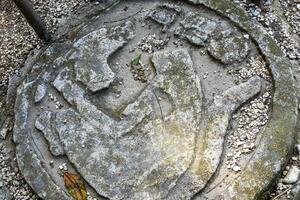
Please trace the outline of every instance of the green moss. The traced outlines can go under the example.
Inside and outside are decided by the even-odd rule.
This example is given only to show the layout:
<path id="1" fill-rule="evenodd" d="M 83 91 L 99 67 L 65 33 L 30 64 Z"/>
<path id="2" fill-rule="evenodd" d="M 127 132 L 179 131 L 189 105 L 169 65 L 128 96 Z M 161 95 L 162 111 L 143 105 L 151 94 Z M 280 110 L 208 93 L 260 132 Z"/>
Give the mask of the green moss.
<path id="1" fill-rule="evenodd" d="M 244 10 L 235 6 L 235 9 L 233 10 L 237 16 L 239 16 L 240 23 L 241 22 L 246 22 L 250 20 L 249 16 L 248 15 Z"/>
<path id="2" fill-rule="evenodd" d="M 231 11 L 233 7 L 232 8 L 233 4 L 230 2 L 226 2 L 223 0 L 213 0 L 215 1 L 211 1 L 209 2 L 210 6 L 211 6 L 217 10 L 219 10 L 225 12 L 229 11 L 229 10 Z"/>
<path id="3" fill-rule="evenodd" d="M 250 19 L 246 12 L 241 8 L 237 7 L 232 1 L 218 0 L 212 0 L 214 1 L 210 1 L 210 5 L 215 9 L 225 13 L 235 14 L 239 21 L 244 22 L 249 20 Z"/>
<path id="4" fill-rule="evenodd" d="M 209 138 L 205 137 L 201 143 L 196 153 L 202 154 L 201 155 L 197 157 L 200 157 L 200 159 L 194 161 L 196 162 L 192 168 L 192 172 L 197 176 L 200 177 L 201 180 L 207 182 L 211 177 L 214 172 L 214 170 L 210 163 L 205 159 L 205 155 L 204 154 L 209 147 L 208 146 L 208 142 Z M 214 122 L 215 122 L 213 117 L 210 117 L 208 120 L 208 126 L 214 126 Z M 206 131 L 212 129 L 208 127 L 205 131 L 206 135 L 213 135 L 213 134 Z"/>
<path id="5" fill-rule="evenodd" d="M 210 164 L 204 159 L 200 159 L 197 169 L 195 169 L 195 175 L 199 176 L 200 177 L 202 181 L 207 182 L 209 180 L 210 180 L 212 173 L 213 175 Z"/>
<path id="6" fill-rule="evenodd" d="M 251 168 L 243 173 L 241 179 L 242 177 L 242 180 L 237 182 L 234 186 L 235 191 L 238 195 L 233 198 L 233 200 L 248 199 L 254 199 L 256 196 L 258 191 L 262 191 L 267 181 L 271 179 L 273 176 L 273 172 L 271 167 L 265 165 L 265 161 L 259 161 L 252 165 L 256 168 L 255 169 Z"/>
<path id="7" fill-rule="evenodd" d="M 283 53 L 276 43 L 275 40 L 270 37 L 271 36 L 265 35 L 264 40 L 264 41 L 266 44 L 269 51 L 276 56 L 281 57 L 285 55 Z"/>
<path id="8" fill-rule="evenodd" d="M 277 108 L 273 114 L 273 119 L 274 119 L 273 123 L 269 124 L 268 128 L 265 132 L 265 134 L 269 136 L 269 151 L 272 155 L 274 158 L 272 159 L 279 159 L 286 156 L 288 153 L 288 148 L 292 146 L 292 143 L 294 139 L 294 131 L 293 129 L 295 125 L 293 121 L 293 116 L 292 110 L 289 115 L 285 115 L 285 111 L 280 112 L 280 110 L 283 110 L 284 108 L 281 109 L 276 106 L 276 108 Z M 287 120 L 282 120 L 282 116 L 285 119 Z"/>
<path id="9" fill-rule="evenodd" d="M 126 159 L 122 156 L 117 154 L 112 154 L 112 160 L 115 161 L 116 165 L 120 165 L 124 163 L 125 163 Z"/>

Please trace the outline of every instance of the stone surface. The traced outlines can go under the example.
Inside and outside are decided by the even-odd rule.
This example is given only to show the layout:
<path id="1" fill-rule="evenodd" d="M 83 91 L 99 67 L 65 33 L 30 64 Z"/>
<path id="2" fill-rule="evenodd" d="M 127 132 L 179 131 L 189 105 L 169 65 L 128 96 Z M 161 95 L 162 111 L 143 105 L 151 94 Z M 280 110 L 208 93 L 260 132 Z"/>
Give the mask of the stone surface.
<path id="1" fill-rule="evenodd" d="M 180 14 L 181 10 L 182 9 L 178 6 L 177 6 L 170 4 L 163 4 L 165 5 L 158 6 L 155 10 L 151 12 L 149 16 L 150 18 L 158 23 L 163 25 L 163 31 L 166 31 L 169 27 L 174 21 L 178 14 Z"/>
<path id="2" fill-rule="evenodd" d="M 128 105 L 123 112 L 123 117 L 121 121 L 117 122 L 111 119 L 86 100 L 80 94 L 80 90 L 73 82 L 71 91 L 77 91 L 69 96 L 74 97 L 73 101 L 77 108 L 78 114 L 72 110 L 65 110 L 58 113 L 57 120 L 57 129 L 70 161 L 74 164 L 81 174 L 101 195 L 114 199 L 131 198 L 139 199 L 146 198 L 155 198 L 155 196 L 165 196 L 176 182 L 178 177 L 188 168 L 192 159 L 194 139 L 197 126 L 197 120 L 201 105 L 201 91 L 193 70 L 193 64 L 187 50 L 179 50 L 174 52 L 158 53 L 154 55 L 153 62 L 157 70 L 157 77 L 152 86 L 147 89 L 136 102 Z M 151 112 L 151 100 L 156 89 L 166 93 L 173 104 L 171 114 L 167 114 L 161 118 L 146 118 Z M 140 127 L 143 123 L 144 128 L 137 128 L 138 124 Z M 178 88 L 184 87 L 185 91 Z M 184 124 L 188 126 L 183 128 Z"/>
<path id="3" fill-rule="evenodd" d="M 289 170 L 287 174 L 283 180 L 283 183 L 289 184 L 293 184 L 297 182 L 299 179 L 300 174 L 300 170 L 295 166 L 292 166 Z"/>
<path id="4" fill-rule="evenodd" d="M 270 182 L 280 170 L 289 153 L 289 149 L 293 149 L 293 142 L 295 133 L 294 128 L 296 124 L 298 113 L 295 107 L 297 104 L 297 100 L 294 91 L 294 81 L 292 78 L 292 65 L 284 56 L 276 44 L 266 32 L 265 30 L 253 21 L 251 19 L 244 10 L 232 2 L 228 1 L 224 4 L 219 1 L 216 2 L 203 0 L 192 0 L 190 1 L 196 4 L 203 4 L 213 9 L 222 13 L 233 21 L 239 24 L 239 26 L 245 30 L 256 40 L 259 47 L 266 57 L 267 62 L 269 62 L 271 71 L 273 75 L 274 79 L 277 84 L 274 96 L 273 105 L 273 113 L 272 120 L 267 127 L 261 142 L 267 145 L 261 145 L 250 162 L 237 179 L 226 188 L 224 199 L 250 199 L 262 195 L 262 193 L 257 193 L 258 190 L 262 190 L 268 187 Z M 285 98 L 289 103 L 283 103 Z M 290 90 L 288 94 L 286 90 Z M 291 86 L 289 89 L 287 85 Z"/>
<path id="5" fill-rule="evenodd" d="M 11 121 L 12 121 L 10 116 L 8 116 L 8 113 L 3 104 L 0 101 L 0 140 L 3 139 L 3 140 L 6 139 L 7 134 L 11 129 Z"/>
<path id="6" fill-rule="evenodd" d="M 300 191 L 300 185 L 296 185 L 291 191 L 294 196 L 295 194 L 295 198 L 294 199 L 296 200 L 297 198 L 297 196 L 296 196 Z"/>
<path id="7" fill-rule="evenodd" d="M 261 86 L 260 78 L 254 77 L 247 82 L 228 90 L 219 96 L 215 97 L 213 104 L 208 107 L 200 128 L 196 146 L 194 161 L 184 176 L 183 175 L 177 184 L 174 193 L 170 194 L 171 198 L 190 199 L 196 194 L 204 188 L 215 172 L 220 163 L 221 157 L 223 150 L 225 136 L 232 113 L 242 104 L 260 92 Z"/>
<path id="8" fill-rule="evenodd" d="M 300 144 L 296 144 L 298 145 L 295 145 L 295 149 L 296 149 L 298 155 L 300 155 Z"/>
<path id="9" fill-rule="evenodd" d="M 16 145 L 16 153 L 19 167 L 26 180 L 42 199 L 71 199 L 64 187 L 60 171 L 65 170 L 78 173 L 86 183 L 90 195 L 98 199 L 217 199 L 254 199 L 263 193 L 281 170 L 285 160 L 294 143 L 294 132 L 297 116 L 297 101 L 294 91 L 294 81 L 290 62 L 284 59 L 283 55 L 274 42 L 261 27 L 249 19 L 244 11 L 231 1 L 191 1 L 196 4 L 203 4 L 201 8 L 182 3 L 180 7 L 182 15 L 165 14 L 165 10 L 173 10 L 177 13 L 178 5 L 174 2 L 165 7 L 165 2 L 157 1 L 136 2 L 132 1 L 118 3 L 106 11 L 93 15 L 85 14 L 92 17 L 83 17 L 78 27 L 70 29 L 60 43 L 54 43 L 45 49 L 35 58 L 30 72 L 19 87 L 15 107 L 14 141 Z M 229 132 L 240 127 L 235 116 L 246 107 L 250 107 L 246 114 L 259 116 L 260 110 L 265 108 L 264 103 L 258 100 L 265 98 L 266 91 L 275 95 L 267 95 L 273 110 L 265 111 L 263 127 L 256 132 L 256 137 L 250 140 L 233 142 L 238 146 L 245 145 L 249 154 L 239 155 L 241 161 L 231 172 L 223 162 L 228 148 L 225 138 Z M 238 70 L 246 68 L 247 53 L 265 60 L 270 71 L 269 75 L 260 69 L 243 79 L 236 79 L 226 67 L 228 63 L 239 62 Z M 160 24 L 167 26 L 169 37 L 155 52 L 139 50 L 138 45 L 148 35 L 161 34 Z M 158 14 L 145 26 L 148 12 L 143 10 L 155 10 Z M 224 54 L 213 48 L 222 45 L 222 41 L 226 50 Z M 251 37 L 245 43 L 242 30 L 246 31 Z M 218 37 L 226 30 L 231 33 L 224 38 Z M 219 178 L 226 187 L 217 187 Z M 227 17 L 217 15 L 209 9 L 222 13 Z M 219 172 L 225 172 L 229 175 L 224 178 Z M 231 46 L 228 41 L 239 40 Z M 211 55 L 220 61 L 211 60 Z M 41 85 L 48 90 L 38 89 Z M 132 61 L 139 57 L 138 63 Z M 205 54 L 206 49 L 212 55 Z M 144 81 L 137 81 L 142 77 Z M 138 72 L 132 69 L 139 68 Z M 235 22 L 236 26 L 229 21 Z"/>
<path id="10" fill-rule="evenodd" d="M 41 84 L 42 85 L 38 85 L 36 90 L 35 97 L 35 103 L 38 103 L 42 101 L 46 94 L 47 89 L 45 85 Z"/>
<path id="11" fill-rule="evenodd" d="M 18 93 L 18 97 L 16 101 L 16 110 L 21 113 L 16 116 L 14 130 L 16 134 L 14 134 L 14 141 L 17 145 L 16 150 L 17 154 L 16 155 L 18 161 L 18 165 L 25 178 L 28 182 L 31 187 L 35 188 L 35 192 L 42 198 L 49 199 L 71 199 L 64 191 L 60 190 L 58 186 L 56 185 L 42 166 L 42 164 L 40 160 L 35 152 L 35 146 L 31 146 L 32 140 L 31 138 L 27 136 L 27 131 L 28 125 L 25 123 L 28 118 L 28 114 L 26 111 L 29 107 L 28 97 L 31 93 L 32 96 L 32 83 L 28 83 L 19 88 Z"/>
<path id="12" fill-rule="evenodd" d="M 175 30 L 175 34 L 185 38 L 190 42 L 195 45 L 204 46 L 208 44 L 211 38 L 212 34 L 216 31 L 217 31 L 217 27 L 218 25 L 216 21 L 207 18 L 202 15 L 192 12 L 188 12 L 182 22 L 180 22 L 180 26 Z"/>
<path id="13" fill-rule="evenodd" d="M 7 133 L 9 132 L 10 128 L 10 123 L 9 119 L 5 118 L 0 126 L 1 127 L 0 134 L 1 139 L 6 139 Z M 3 114 L 5 114 L 4 112 Z"/>
<path id="14" fill-rule="evenodd" d="M 43 133 L 45 138 L 49 144 L 49 146 L 51 153 L 55 156 L 65 155 L 64 154 L 64 152 L 60 139 L 53 126 L 54 120 L 53 122 L 54 114 L 50 111 L 46 111 L 42 113 L 41 114 L 37 119 L 35 123 L 35 127 Z"/>
<path id="15" fill-rule="evenodd" d="M 110 68 L 107 62 L 108 57 L 121 47 L 130 39 L 134 36 L 134 25 L 131 21 L 127 21 L 124 25 L 110 28 L 102 28 L 98 30 L 92 32 L 77 41 L 73 45 L 73 46 L 67 56 L 70 61 L 74 62 L 74 66 L 76 77 L 76 79 L 86 85 L 92 92 L 96 92 L 103 89 L 108 87 L 113 81 L 115 76 L 113 72 Z"/>
<path id="16" fill-rule="evenodd" d="M 216 38 L 212 39 L 210 43 L 209 42 L 208 50 L 211 55 L 216 59 L 220 61 L 225 64 L 231 64 L 235 62 L 240 62 L 244 60 L 248 54 L 250 50 L 248 42 L 245 40 L 244 36 L 240 35 L 237 33 L 235 33 L 227 31 L 222 31 Z"/>

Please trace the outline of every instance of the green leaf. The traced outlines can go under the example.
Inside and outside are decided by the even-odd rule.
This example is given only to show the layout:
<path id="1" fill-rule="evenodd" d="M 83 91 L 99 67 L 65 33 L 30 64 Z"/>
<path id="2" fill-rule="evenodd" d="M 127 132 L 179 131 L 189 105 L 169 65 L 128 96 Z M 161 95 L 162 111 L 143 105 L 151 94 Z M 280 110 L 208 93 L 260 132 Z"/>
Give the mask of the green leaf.
<path id="1" fill-rule="evenodd" d="M 141 61 L 142 54 L 139 55 L 131 61 L 131 65 L 135 66 L 140 64 L 140 59 Z"/>

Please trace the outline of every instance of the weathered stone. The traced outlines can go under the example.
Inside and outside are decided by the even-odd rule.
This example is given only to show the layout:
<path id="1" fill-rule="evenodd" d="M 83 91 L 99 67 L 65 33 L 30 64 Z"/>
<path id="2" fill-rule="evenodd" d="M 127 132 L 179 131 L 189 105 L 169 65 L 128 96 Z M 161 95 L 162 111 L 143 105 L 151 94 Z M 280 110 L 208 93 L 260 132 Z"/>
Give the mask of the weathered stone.
<path id="1" fill-rule="evenodd" d="M 7 191 L 2 187 L 0 187 L 0 199 L 3 200 L 10 200 L 11 199 Z"/>
<path id="2" fill-rule="evenodd" d="M 283 183 L 289 184 L 293 184 L 297 182 L 299 179 L 300 173 L 300 169 L 297 168 L 297 166 L 292 166 L 289 170 L 287 174 L 283 180 Z"/>
<path id="3" fill-rule="evenodd" d="M 108 57 L 115 52 L 124 45 L 126 44 L 126 42 L 134 37 L 134 22 L 129 21 L 120 26 L 109 28 L 102 28 L 98 30 L 92 32 L 78 40 L 74 44 L 67 57 L 70 61 L 74 62 L 74 67 L 76 76 L 76 80 L 81 82 L 87 86 L 92 92 L 96 92 L 103 89 L 108 87 L 113 81 L 115 77 L 114 73 L 111 69 L 107 62 Z"/>
<path id="4" fill-rule="evenodd" d="M 175 31 L 175 35 L 178 35 L 185 38 L 194 45 L 205 46 L 209 43 L 211 37 L 216 30 L 218 25 L 216 21 L 207 18 L 197 13 L 189 12 L 185 15 L 185 19 L 181 22 L 180 21 L 180 25 Z"/>
<path id="5" fill-rule="evenodd" d="M 57 113 L 57 130 L 63 143 L 64 148 L 70 160 L 74 164 L 81 174 L 101 195 L 114 199 L 130 198 L 139 199 L 148 197 L 152 199 L 156 196 L 166 196 L 182 173 L 189 167 L 193 156 L 195 136 L 198 118 L 197 113 L 201 112 L 201 96 L 200 83 L 194 75 L 192 60 L 185 49 L 171 52 L 158 53 L 154 55 L 153 62 L 157 70 L 158 74 L 153 86 L 146 90 L 137 101 L 126 108 L 123 113 L 125 117 L 119 122 L 115 121 L 107 116 L 82 97 L 81 95 L 73 94 L 74 100 L 78 113 L 71 110 L 65 110 Z M 174 104 L 173 113 L 159 118 L 144 118 L 151 113 L 151 102 L 153 98 L 153 87 L 157 87 L 167 93 Z M 185 87 L 187 90 L 181 90 L 177 87 Z M 137 125 L 141 126 L 142 123 L 144 127 L 137 129 Z M 74 82 L 71 86 L 76 87 Z M 68 91 L 78 91 L 72 89 Z"/>
<path id="6" fill-rule="evenodd" d="M 240 62 L 244 60 L 248 54 L 250 50 L 248 42 L 245 39 L 241 34 L 228 31 L 224 31 L 215 38 L 210 41 L 208 48 L 208 49 L 211 56 L 225 64 L 231 64 L 235 62 Z"/>
<path id="7" fill-rule="evenodd" d="M 35 97 L 35 103 L 38 103 L 42 101 L 45 96 L 47 91 L 47 87 L 43 84 L 39 85 L 38 85 L 36 90 Z"/>
<path id="8" fill-rule="evenodd" d="M 283 59 L 281 50 L 276 46 L 276 43 L 232 1 L 220 1 L 200 0 L 188 1 L 206 6 L 201 8 L 201 14 L 189 5 L 182 3 L 180 12 L 174 2 L 165 7 L 162 1 L 144 2 L 145 8 L 157 8 L 158 15 L 153 20 L 164 25 L 177 25 L 177 20 L 171 20 L 173 15 L 168 12 L 182 13 L 178 18 L 185 17 L 176 29 L 172 26 L 168 30 L 181 36 L 190 42 L 179 44 L 177 38 L 171 37 L 169 42 L 162 47 L 167 49 L 153 54 L 142 54 L 139 67 L 146 71 L 147 83 L 136 82 L 128 66 L 137 53 L 133 51 L 140 40 L 149 33 L 160 33 L 160 29 L 144 28 L 143 12 L 137 12 L 134 16 L 124 12 L 125 5 L 131 13 L 141 5 L 131 1 L 121 1 L 104 14 L 96 13 L 94 17 L 88 13 L 80 20 L 83 23 L 73 29 L 62 39 L 61 44 L 54 44 L 36 58 L 31 71 L 28 72 L 18 90 L 15 111 L 14 139 L 18 164 L 26 180 L 42 199 L 71 199 L 71 197 L 65 192 L 62 177 L 56 171 L 63 161 L 68 170 L 77 171 L 87 184 L 87 189 L 100 200 L 103 196 L 109 199 L 206 199 L 206 191 L 219 175 L 217 170 L 223 167 L 223 157 L 227 149 L 224 144 L 227 131 L 236 128 L 231 122 L 233 113 L 260 93 L 265 81 L 255 76 L 236 86 L 233 77 L 227 73 L 224 63 L 240 62 L 241 68 L 247 66 L 241 61 L 247 59 L 248 46 L 252 54 L 260 56 L 260 53 L 266 60 L 274 80 L 274 97 L 272 99 L 272 112 L 267 126 L 259 132 L 260 140 L 253 143 L 257 150 L 251 152 L 251 159 L 239 167 L 240 173 L 233 173 L 236 177 L 230 181 L 225 178 L 228 186 L 207 199 L 253 199 L 260 195 L 261 191 L 265 191 L 281 168 L 289 152 L 293 148 L 294 130 L 297 116 L 297 100 L 294 94 L 293 75 L 289 61 Z M 222 62 L 214 62 L 208 55 L 199 55 L 199 47 L 211 44 L 209 48 L 212 51 L 212 46 L 217 47 L 223 43 L 228 51 L 214 56 Z M 55 97 L 55 102 L 44 98 L 46 92 L 41 93 L 35 90 L 39 85 L 47 86 L 47 93 Z M 240 33 L 244 30 L 252 37 L 245 44 L 247 48 L 242 49 L 243 43 Z M 225 17 L 217 15 L 206 7 L 225 15 L 240 27 L 232 27 Z M 233 48 L 225 45 L 236 37 L 242 41 L 242 45 L 237 44 Z M 229 35 L 224 36 L 224 42 L 217 35 L 225 30 L 235 30 Z M 116 13 L 124 13 L 124 17 L 114 16 L 115 9 Z M 261 52 L 251 47 L 257 45 Z M 174 49 L 174 46 L 182 46 L 181 48 Z M 47 165 L 51 159 L 51 167 Z M 255 116 L 260 110 L 255 110 Z"/>
<path id="9" fill-rule="evenodd" d="M 28 133 L 31 134 L 28 130 L 28 121 L 29 117 L 27 112 L 29 108 L 29 96 L 33 96 L 32 92 L 32 88 L 33 83 L 31 82 L 26 84 L 22 84 L 18 89 L 18 95 L 15 107 L 17 115 L 16 115 L 14 127 L 14 141 L 17 145 L 16 150 L 16 156 L 20 170 L 26 179 L 29 184 L 41 198 L 54 200 L 57 199 L 71 199 L 65 192 L 58 187 L 56 183 L 52 180 L 47 172 L 42 165 L 41 161 L 38 157 L 36 151 L 36 147 L 32 146 L 32 141 L 30 136 L 28 136 Z"/>
<path id="10" fill-rule="evenodd" d="M 250 35 L 257 43 L 261 51 L 265 56 L 266 61 L 270 63 L 270 67 L 276 85 L 273 103 L 273 111 L 272 118 L 265 130 L 262 139 L 260 143 L 265 145 L 260 145 L 251 160 L 243 170 L 241 175 L 232 182 L 226 189 L 222 198 L 227 199 L 252 199 L 260 196 L 262 191 L 269 187 L 270 183 L 281 170 L 281 166 L 286 162 L 289 152 L 293 147 L 293 141 L 295 137 L 295 128 L 298 115 L 297 107 L 297 101 L 295 93 L 292 65 L 288 60 L 283 57 L 285 56 L 272 38 L 268 34 L 263 28 L 250 18 L 246 12 L 232 1 L 220 1 L 198 0 L 188 0 L 195 4 L 201 4 L 206 6 L 221 13 L 232 21 L 238 24 L 242 29 L 247 31 Z"/>
<path id="11" fill-rule="evenodd" d="M 300 185 L 295 186 L 292 190 L 292 191 L 294 195 L 294 200 L 298 200 L 300 197 Z"/>
<path id="12" fill-rule="evenodd" d="M 42 132 L 50 147 L 50 150 L 53 155 L 56 156 L 64 155 L 64 153 L 62 145 L 58 135 L 53 128 L 53 123 L 54 114 L 50 111 L 45 111 L 38 117 L 35 123 L 35 127 Z"/>
<path id="13" fill-rule="evenodd" d="M 3 119 L 3 123 L 1 124 L 0 125 L 0 135 L 1 139 L 6 139 L 6 137 L 9 131 L 11 131 L 11 124 L 10 119 L 5 117 L 5 119 Z M 5 115 L 5 112 L 2 114 Z"/>
<path id="14" fill-rule="evenodd" d="M 226 133 L 232 113 L 242 104 L 260 92 L 261 86 L 260 78 L 256 77 L 252 77 L 249 81 L 226 91 L 221 96 L 216 96 L 213 103 L 207 109 L 205 118 L 202 120 L 202 124 L 198 136 L 195 153 L 195 159 L 189 169 L 176 184 L 176 190 L 170 195 L 170 199 L 178 198 L 179 199 L 190 199 L 201 190 L 204 188 L 215 172 L 220 163 L 221 157 L 223 150 Z"/>
<path id="15" fill-rule="evenodd" d="M 298 155 L 300 155 L 300 144 L 296 144 L 298 145 L 295 145 L 295 150 L 296 150 Z"/>
<path id="16" fill-rule="evenodd" d="M 4 106 L 0 104 L 0 139 L 5 139 L 9 131 L 11 131 L 12 127 L 12 121 L 11 117 L 8 116 L 8 112 L 6 111 Z"/>
<path id="17" fill-rule="evenodd" d="M 297 185 L 294 187 L 293 187 L 291 191 L 292 193 L 295 197 L 294 199 L 297 200 L 297 198 L 296 198 L 298 193 L 300 192 L 300 185 L 299 184 Z"/>
<path id="18" fill-rule="evenodd" d="M 83 99 L 84 93 L 82 89 L 79 86 L 75 85 L 71 79 L 71 71 L 67 69 L 65 69 L 61 71 L 56 78 L 53 83 L 53 86 L 60 92 L 61 92 L 66 101 L 72 105 L 74 105 L 76 102 L 76 98 L 78 98 Z"/>
<path id="19" fill-rule="evenodd" d="M 150 13 L 149 17 L 156 22 L 163 25 L 163 31 L 166 31 L 174 21 L 177 15 L 181 12 L 181 8 L 178 6 L 177 6 L 170 4 L 165 4 L 161 6 L 158 6 L 155 10 Z"/>

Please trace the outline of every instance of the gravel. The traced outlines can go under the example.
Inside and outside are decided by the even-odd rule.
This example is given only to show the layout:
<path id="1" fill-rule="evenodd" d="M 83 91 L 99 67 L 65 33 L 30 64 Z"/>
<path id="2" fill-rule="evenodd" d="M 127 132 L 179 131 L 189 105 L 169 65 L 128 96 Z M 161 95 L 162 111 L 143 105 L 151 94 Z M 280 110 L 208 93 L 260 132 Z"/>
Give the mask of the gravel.
<path id="1" fill-rule="evenodd" d="M 168 36 L 165 38 L 158 38 L 154 33 L 153 35 L 149 35 L 143 38 L 142 39 L 138 44 L 138 48 L 144 52 L 149 53 L 154 53 L 155 51 L 163 49 L 165 45 L 167 45 L 170 39 L 170 36 Z"/>
<path id="2" fill-rule="evenodd" d="M 18 72 L 18 71 L 24 62 L 28 54 L 33 48 L 38 46 L 40 43 L 31 28 L 29 27 L 24 19 L 10 0 L 2 0 L 0 3 L 0 102 L 3 102 L 4 98 L 5 98 L 8 82 L 9 77 Z"/>
<path id="3" fill-rule="evenodd" d="M 1 169 L 0 176 L 0 180 L 3 180 L 3 186 L 8 190 L 9 196 L 16 200 L 28 200 L 26 199 L 34 200 L 38 199 L 36 195 L 31 191 L 30 186 L 28 186 L 22 176 L 17 167 L 12 167 L 11 162 L 12 162 L 9 155 L 8 157 L 8 153 L 2 144 L 0 144 L 0 171 Z"/>
<path id="4" fill-rule="evenodd" d="M 280 46 L 282 50 L 290 60 L 294 61 L 300 65 L 300 4 L 299 0 L 281 0 L 277 1 L 273 0 L 260 1 L 265 3 L 259 4 L 249 3 L 249 0 L 235 0 L 248 11 L 251 16 L 265 27 L 268 32 L 277 42 Z"/>
<path id="5" fill-rule="evenodd" d="M 297 151 L 297 146 L 299 146 L 299 144 L 295 146 L 295 152 L 293 156 L 290 160 L 288 164 L 285 168 L 281 175 L 281 177 L 278 181 L 274 189 L 270 194 L 270 198 L 274 198 L 279 196 L 281 197 L 277 199 L 293 199 L 300 191 L 300 176 L 299 178 L 300 170 L 300 152 Z"/>
<path id="6" fill-rule="evenodd" d="M 246 68 L 236 69 L 229 69 L 228 73 L 238 78 L 238 80 L 244 81 L 256 75 L 264 79 L 266 83 L 266 88 L 264 92 L 257 97 L 256 97 L 247 104 L 241 107 L 240 111 L 233 115 L 233 122 L 232 126 L 234 127 L 229 133 L 227 139 L 227 151 L 225 163 L 227 168 L 235 172 L 239 172 L 241 168 L 241 162 L 243 155 L 247 155 L 254 151 L 256 147 L 257 136 L 265 126 L 269 120 L 270 112 L 270 107 L 272 96 L 272 92 L 271 76 L 267 68 L 266 64 L 261 57 L 253 57 L 249 59 Z"/>

